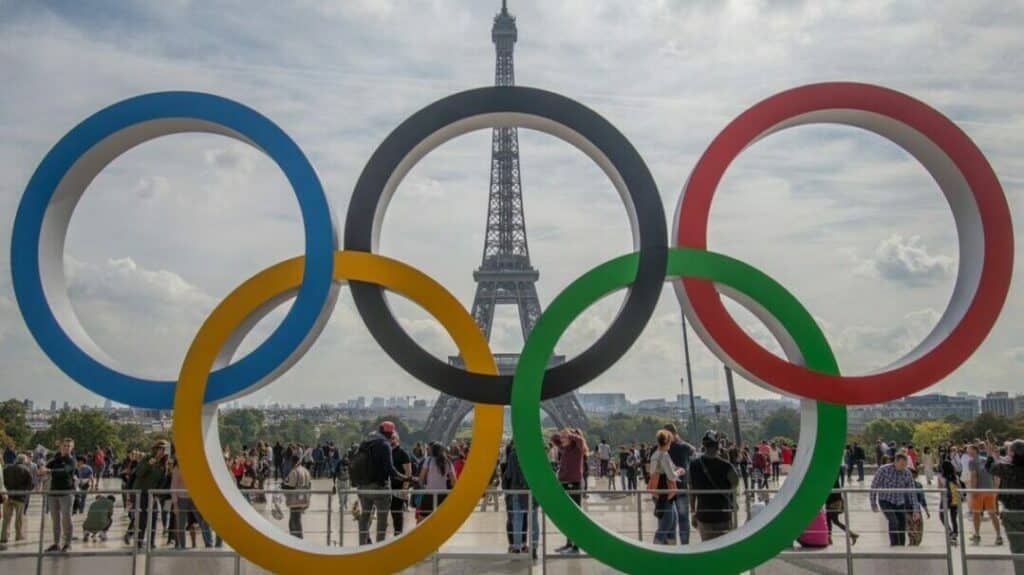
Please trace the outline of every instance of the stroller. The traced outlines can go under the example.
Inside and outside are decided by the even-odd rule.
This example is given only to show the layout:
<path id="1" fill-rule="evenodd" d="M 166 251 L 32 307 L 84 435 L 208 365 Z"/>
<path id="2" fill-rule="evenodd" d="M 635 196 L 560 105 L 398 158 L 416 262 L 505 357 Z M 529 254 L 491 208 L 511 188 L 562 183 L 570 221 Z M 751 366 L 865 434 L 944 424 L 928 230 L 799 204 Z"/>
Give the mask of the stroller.
<path id="1" fill-rule="evenodd" d="M 115 502 L 115 497 L 109 495 L 107 496 L 98 496 L 89 507 L 83 525 L 84 536 L 83 541 L 88 542 L 91 537 L 94 541 L 97 537 L 102 541 L 106 541 L 107 537 L 107 531 L 111 528 Z"/>

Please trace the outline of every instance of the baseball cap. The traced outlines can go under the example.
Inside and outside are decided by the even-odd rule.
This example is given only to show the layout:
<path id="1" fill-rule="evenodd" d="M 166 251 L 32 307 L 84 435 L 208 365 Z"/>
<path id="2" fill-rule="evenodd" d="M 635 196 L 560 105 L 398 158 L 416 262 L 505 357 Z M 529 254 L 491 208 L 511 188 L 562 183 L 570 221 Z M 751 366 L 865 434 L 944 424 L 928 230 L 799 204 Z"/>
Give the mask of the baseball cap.
<path id="1" fill-rule="evenodd" d="M 395 429 L 395 423 L 386 420 L 381 422 L 379 426 L 379 432 L 386 436 L 389 437 L 394 433 Z"/>
<path id="2" fill-rule="evenodd" d="M 718 433 L 713 430 L 709 430 L 705 432 L 702 438 L 702 443 L 707 444 L 718 444 Z"/>

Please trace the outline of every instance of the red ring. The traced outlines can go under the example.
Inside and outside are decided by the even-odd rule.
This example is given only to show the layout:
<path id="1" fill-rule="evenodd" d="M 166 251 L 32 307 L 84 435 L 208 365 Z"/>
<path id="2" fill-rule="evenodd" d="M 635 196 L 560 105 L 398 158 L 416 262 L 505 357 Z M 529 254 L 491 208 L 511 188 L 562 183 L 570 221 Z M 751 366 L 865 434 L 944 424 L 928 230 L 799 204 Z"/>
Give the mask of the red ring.
<path id="1" fill-rule="evenodd" d="M 687 278 L 681 282 L 691 309 L 693 323 L 720 348 L 737 369 L 777 389 L 811 399 L 849 405 L 885 402 L 920 391 L 951 373 L 973 353 L 989 333 L 1005 301 L 1011 280 L 1014 248 L 1010 214 L 1003 190 L 986 158 L 969 137 L 949 119 L 922 102 L 901 93 L 877 86 L 855 83 L 823 83 L 799 87 L 769 97 L 738 116 L 715 138 L 698 162 L 684 188 L 678 215 L 677 245 L 707 249 L 707 227 L 712 199 L 719 181 L 734 158 L 757 139 L 777 129 L 781 123 L 801 115 L 832 110 L 849 110 L 873 113 L 911 127 L 942 151 L 961 173 L 971 191 L 980 216 L 984 255 L 979 282 L 963 318 L 935 346 L 913 361 L 881 372 L 859 376 L 837 376 L 814 372 L 779 358 L 756 343 L 737 325 L 724 306 L 712 282 Z"/>

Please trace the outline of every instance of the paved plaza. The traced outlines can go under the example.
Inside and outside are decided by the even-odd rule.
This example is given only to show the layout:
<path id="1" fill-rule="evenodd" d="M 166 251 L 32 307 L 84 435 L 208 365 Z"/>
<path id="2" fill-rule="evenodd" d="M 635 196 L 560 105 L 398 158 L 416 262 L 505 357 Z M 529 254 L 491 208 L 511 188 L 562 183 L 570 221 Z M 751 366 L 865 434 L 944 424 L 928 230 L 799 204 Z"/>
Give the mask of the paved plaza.
<path id="1" fill-rule="evenodd" d="M 432 573 L 436 566 L 442 573 L 537 573 L 574 574 L 614 572 L 597 562 L 581 556 L 563 557 L 553 554 L 564 542 L 564 537 L 552 523 L 544 521 L 543 539 L 547 557 L 534 563 L 525 556 L 506 555 L 505 509 L 500 499 L 484 502 L 442 548 L 439 555 L 408 571 L 412 573 Z M 947 551 L 951 554 L 953 572 L 962 574 L 964 561 L 959 547 L 948 548 L 937 512 L 938 493 L 927 494 L 932 517 L 926 520 L 922 545 L 894 550 L 904 559 L 881 556 L 891 554 L 883 516 L 871 512 L 867 493 L 849 493 L 850 523 L 860 537 L 853 549 L 853 572 L 947 573 Z M 76 539 L 71 556 L 46 556 L 41 565 L 44 574 L 131 574 L 133 546 L 122 541 L 129 521 L 119 501 L 113 524 L 106 541 L 81 541 L 83 514 L 74 516 Z M 198 548 L 179 551 L 165 545 L 166 537 L 158 527 L 158 546 L 146 559 L 140 550 L 135 558 L 136 573 L 200 575 L 233 571 L 237 560 L 243 573 L 263 573 L 261 569 L 236 558 L 229 548 L 204 550 L 201 537 L 197 537 Z M 638 513 L 638 497 L 634 494 L 591 493 L 583 502 L 589 516 L 624 537 L 651 542 L 656 523 L 648 496 L 640 496 L 641 507 Z M 357 526 L 350 510 L 339 514 L 339 496 L 330 495 L 331 482 L 317 479 L 313 489 L 323 492 L 315 496 L 303 520 L 306 538 L 322 544 L 352 546 L 357 540 Z M 758 569 L 755 573 L 847 573 L 846 536 L 836 532 L 832 546 L 822 550 L 796 550 L 786 553 Z M 29 508 L 26 540 L 10 544 L 8 551 L 0 553 L 0 573 L 35 573 L 38 566 L 34 554 L 51 543 L 49 519 L 40 531 L 41 498 L 34 495 Z M 997 548 L 991 523 L 986 518 L 982 528 L 982 544 L 965 548 L 969 572 L 1012 573 L 1006 544 Z M 288 519 L 273 520 L 270 504 L 256 504 L 256 508 L 286 532 Z M 405 514 L 407 529 L 416 522 L 411 511 Z M 607 488 L 607 481 L 591 482 L 591 489 Z M 746 510 L 740 509 L 740 522 L 746 521 Z"/>

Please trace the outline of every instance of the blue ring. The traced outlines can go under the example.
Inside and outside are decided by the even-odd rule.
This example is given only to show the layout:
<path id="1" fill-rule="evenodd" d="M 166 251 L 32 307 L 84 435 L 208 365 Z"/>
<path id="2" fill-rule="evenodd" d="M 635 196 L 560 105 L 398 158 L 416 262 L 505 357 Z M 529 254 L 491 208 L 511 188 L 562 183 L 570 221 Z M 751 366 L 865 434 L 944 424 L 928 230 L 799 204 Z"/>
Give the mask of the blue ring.
<path id="1" fill-rule="evenodd" d="M 208 403 L 237 394 L 270 375 L 301 350 L 307 337 L 316 331 L 319 318 L 332 303 L 333 254 L 338 243 L 327 198 L 312 165 L 294 141 L 268 118 L 237 102 L 209 94 L 193 92 L 162 92 L 142 95 L 119 102 L 90 116 L 65 135 L 45 156 L 28 183 L 14 221 L 11 254 L 13 286 L 20 312 L 37 343 L 60 370 L 87 389 L 118 403 L 149 409 L 172 409 L 175 381 L 144 379 L 125 374 L 104 365 L 81 349 L 60 325 L 44 295 L 39 258 L 39 245 L 44 215 L 60 182 L 80 157 L 117 132 L 144 122 L 164 119 L 195 119 L 232 131 L 268 155 L 284 173 L 298 200 L 304 227 L 305 257 L 303 282 L 284 320 L 263 343 L 242 359 L 212 373 L 204 401 Z"/>

